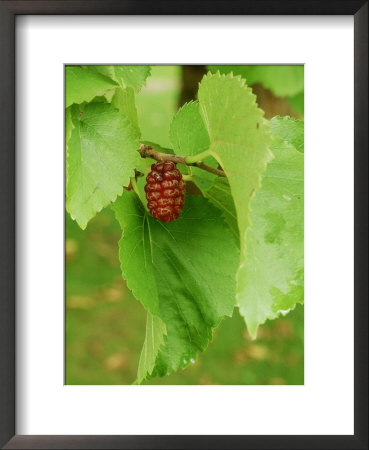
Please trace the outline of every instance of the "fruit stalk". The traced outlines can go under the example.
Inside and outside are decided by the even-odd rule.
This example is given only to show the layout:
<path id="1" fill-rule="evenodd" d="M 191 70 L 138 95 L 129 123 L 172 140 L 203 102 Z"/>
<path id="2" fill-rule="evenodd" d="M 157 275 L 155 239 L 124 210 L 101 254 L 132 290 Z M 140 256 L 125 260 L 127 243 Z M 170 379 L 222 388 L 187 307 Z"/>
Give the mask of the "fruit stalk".
<path id="1" fill-rule="evenodd" d="M 187 157 L 183 156 L 168 154 L 159 152 L 153 149 L 153 147 L 142 144 L 138 151 L 143 158 L 149 157 L 158 161 L 170 161 L 176 164 L 179 163 L 188 166 L 193 166 L 209 172 L 214 174 L 220 177 L 226 177 L 225 171 L 210 166 L 200 161 L 188 163 L 186 160 Z"/>

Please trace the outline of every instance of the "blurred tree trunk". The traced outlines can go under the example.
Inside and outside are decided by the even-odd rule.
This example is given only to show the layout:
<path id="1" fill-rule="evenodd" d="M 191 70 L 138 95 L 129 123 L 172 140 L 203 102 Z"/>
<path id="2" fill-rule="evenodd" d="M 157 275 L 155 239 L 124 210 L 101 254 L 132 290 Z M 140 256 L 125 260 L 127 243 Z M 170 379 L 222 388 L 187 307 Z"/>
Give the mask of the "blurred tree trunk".
<path id="1" fill-rule="evenodd" d="M 265 118 L 269 119 L 277 115 L 282 116 L 288 115 L 292 117 L 300 119 L 301 117 L 294 109 L 290 104 L 286 98 L 276 97 L 270 90 L 266 89 L 260 83 L 255 83 L 250 86 L 257 98 L 257 102 L 259 107 L 265 112 Z"/>
<path id="2" fill-rule="evenodd" d="M 198 88 L 198 84 L 206 73 L 207 71 L 205 65 L 182 65 L 182 86 L 179 101 L 179 107 L 183 106 L 187 102 L 196 99 Z"/>
<path id="3" fill-rule="evenodd" d="M 277 115 L 283 116 L 286 115 L 297 118 L 301 118 L 300 114 L 297 113 L 285 98 L 276 97 L 270 90 L 266 89 L 259 83 L 256 83 L 250 86 L 257 97 L 257 102 L 260 108 L 265 111 L 265 117 L 268 119 Z M 205 65 L 182 65 L 181 85 L 182 84 L 179 100 L 179 107 L 183 106 L 185 103 L 196 99 L 198 88 L 198 84 L 201 80 L 203 76 L 207 73 L 207 69 Z"/>

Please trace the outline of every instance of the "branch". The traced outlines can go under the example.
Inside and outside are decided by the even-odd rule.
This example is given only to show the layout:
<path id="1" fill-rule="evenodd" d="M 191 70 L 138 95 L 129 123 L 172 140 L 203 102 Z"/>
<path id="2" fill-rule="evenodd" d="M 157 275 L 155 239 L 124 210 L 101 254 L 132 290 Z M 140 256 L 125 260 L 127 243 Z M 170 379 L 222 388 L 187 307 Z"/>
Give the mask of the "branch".
<path id="1" fill-rule="evenodd" d="M 186 157 L 177 155 L 168 154 L 159 152 L 153 149 L 153 147 L 141 144 L 141 146 L 138 151 L 143 158 L 149 157 L 154 159 L 157 161 L 171 161 L 175 163 L 179 163 L 188 166 L 194 166 L 214 174 L 220 177 L 227 177 L 224 171 L 210 166 L 200 161 L 192 163 L 186 163 Z"/>

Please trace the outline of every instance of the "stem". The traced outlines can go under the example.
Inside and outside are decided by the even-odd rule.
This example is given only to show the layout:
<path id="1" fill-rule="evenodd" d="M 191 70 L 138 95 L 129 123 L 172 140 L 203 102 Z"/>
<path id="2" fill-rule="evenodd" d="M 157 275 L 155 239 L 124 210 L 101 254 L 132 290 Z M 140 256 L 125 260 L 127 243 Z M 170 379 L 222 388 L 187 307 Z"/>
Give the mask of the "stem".
<path id="1" fill-rule="evenodd" d="M 135 177 L 131 177 L 131 184 L 134 191 L 136 193 L 144 207 L 145 207 L 145 210 L 148 211 L 146 201 L 144 201 L 138 188 L 137 182 Z"/>
<path id="2" fill-rule="evenodd" d="M 142 145 L 138 151 L 143 158 L 150 157 L 158 161 L 171 161 L 175 163 L 179 163 L 188 166 L 193 166 L 209 172 L 214 174 L 220 177 L 226 177 L 225 171 L 218 169 L 214 168 L 202 162 L 200 159 L 210 155 L 210 151 L 208 150 L 197 155 L 190 157 L 186 157 L 177 155 L 173 155 L 159 152 L 155 150 L 150 146 Z M 194 162 L 188 162 L 189 159 Z"/>
<path id="3" fill-rule="evenodd" d="M 195 163 L 200 162 L 208 156 L 210 156 L 210 150 L 206 150 L 206 151 L 200 153 L 196 155 L 188 156 L 185 157 L 187 164 L 191 164 Z"/>
<path id="4" fill-rule="evenodd" d="M 193 181 L 194 179 L 193 175 L 186 174 L 182 174 L 182 177 L 184 181 Z"/>

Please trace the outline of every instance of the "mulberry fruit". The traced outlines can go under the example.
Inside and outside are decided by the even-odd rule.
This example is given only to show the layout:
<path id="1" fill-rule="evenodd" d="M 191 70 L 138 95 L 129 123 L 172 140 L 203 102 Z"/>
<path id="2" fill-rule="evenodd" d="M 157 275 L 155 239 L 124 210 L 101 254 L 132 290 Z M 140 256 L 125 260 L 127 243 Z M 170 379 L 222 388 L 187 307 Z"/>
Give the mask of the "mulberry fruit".
<path id="1" fill-rule="evenodd" d="M 158 162 L 151 165 L 151 172 L 147 175 L 145 189 L 148 209 L 153 217 L 166 223 L 177 219 L 183 208 L 185 201 L 184 197 L 185 189 L 185 183 L 180 172 L 176 167 L 175 163 L 168 161 L 164 162 Z"/>

